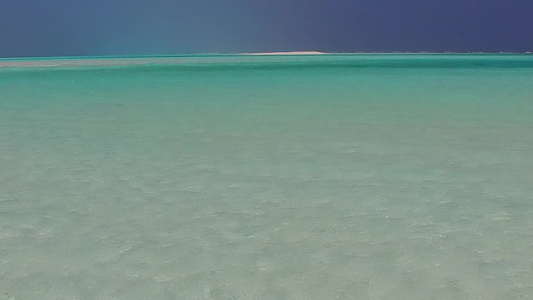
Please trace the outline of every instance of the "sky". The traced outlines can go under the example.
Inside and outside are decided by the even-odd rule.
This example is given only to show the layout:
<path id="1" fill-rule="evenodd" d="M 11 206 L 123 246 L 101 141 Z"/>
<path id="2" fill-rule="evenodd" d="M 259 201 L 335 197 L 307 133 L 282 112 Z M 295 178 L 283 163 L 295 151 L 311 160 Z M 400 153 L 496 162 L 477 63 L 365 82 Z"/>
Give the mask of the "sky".
<path id="1" fill-rule="evenodd" d="M 0 57 L 95 55 L 144 55 L 210 53 L 227 53 L 313 50 L 328 52 L 446 52 L 522 52 L 533 51 L 533 0 L 82 0 L 0 0 Z"/>

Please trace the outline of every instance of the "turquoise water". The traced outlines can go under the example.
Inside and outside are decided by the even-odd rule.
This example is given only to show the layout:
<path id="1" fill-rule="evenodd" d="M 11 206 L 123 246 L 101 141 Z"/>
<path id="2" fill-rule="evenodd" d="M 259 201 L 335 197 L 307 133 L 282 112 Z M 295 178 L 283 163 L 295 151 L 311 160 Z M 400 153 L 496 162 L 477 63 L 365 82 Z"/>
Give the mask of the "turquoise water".
<path id="1" fill-rule="evenodd" d="M 533 299 L 533 55 L 327 55 L 323 56 L 215 56 L 68 60 L 0 60 L 0 299 Z"/>

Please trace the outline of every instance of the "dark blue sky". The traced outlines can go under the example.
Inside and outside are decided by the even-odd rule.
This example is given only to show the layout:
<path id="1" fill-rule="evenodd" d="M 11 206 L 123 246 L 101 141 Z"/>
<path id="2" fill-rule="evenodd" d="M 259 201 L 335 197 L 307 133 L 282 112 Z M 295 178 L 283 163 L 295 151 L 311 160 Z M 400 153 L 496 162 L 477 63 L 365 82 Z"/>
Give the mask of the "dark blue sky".
<path id="1" fill-rule="evenodd" d="M 329 52 L 416 51 L 454 51 L 458 52 L 479 51 L 493 52 L 504 51 L 533 51 L 533 0 L 267 0 L 84 0 L 0 0 L 0 57 L 84 55 L 116 55 L 253 52 L 303 50 L 316 50 Z"/>

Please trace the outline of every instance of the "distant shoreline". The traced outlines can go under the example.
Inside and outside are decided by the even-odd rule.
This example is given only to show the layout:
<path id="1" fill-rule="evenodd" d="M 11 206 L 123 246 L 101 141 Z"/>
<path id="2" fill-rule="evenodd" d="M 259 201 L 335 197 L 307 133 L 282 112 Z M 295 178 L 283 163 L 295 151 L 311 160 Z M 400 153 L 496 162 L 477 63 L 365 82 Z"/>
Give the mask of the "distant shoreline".
<path id="1" fill-rule="evenodd" d="M 148 56 L 97 56 L 45 57 L 0 58 L 0 69 L 7 68 L 21 68 L 28 67 L 32 68 L 67 67 L 108 67 L 152 65 L 157 64 L 185 65 L 192 63 L 218 63 L 221 57 L 236 60 L 237 63 L 250 60 L 254 60 L 253 57 L 270 56 L 332 56 L 350 56 L 391 57 L 400 56 L 422 57 L 435 55 L 454 56 L 504 56 L 508 55 L 533 57 L 532 53 L 528 52 L 522 53 L 457 53 L 417 52 L 363 53 L 328 53 L 316 51 L 293 51 L 283 52 L 278 52 L 237 53 L 233 54 L 196 54 Z M 263 58 L 266 60 L 271 60 L 274 58 Z"/>
<path id="2" fill-rule="evenodd" d="M 243 53 L 240 54 L 244 55 L 319 55 L 328 54 L 328 53 L 316 51 L 280 51 L 278 52 L 261 52 Z"/>
<path id="3" fill-rule="evenodd" d="M 131 55 L 77 55 L 65 56 L 61 55 L 41 56 L 0 57 L 0 61 L 19 60 L 57 59 L 95 59 L 138 58 L 168 58 L 181 57 L 204 56 L 223 56 L 246 55 L 331 55 L 401 55 L 405 54 L 422 55 L 429 55 L 433 54 L 440 55 L 449 55 L 453 54 L 464 55 L 532 55 L 533 51 L 519 52 L 509 52 L 505 51 L 497 52 L 454 52 L 450 51 L 438 52 L 421 51 L 401 52 L 378 52 L 327 52 L 308 50 L 310 51 L 283 51 L 261 52 L 245 52 L 223 53 L 214 52 L 198 53 L 185 53 L 167 54 Z"/>

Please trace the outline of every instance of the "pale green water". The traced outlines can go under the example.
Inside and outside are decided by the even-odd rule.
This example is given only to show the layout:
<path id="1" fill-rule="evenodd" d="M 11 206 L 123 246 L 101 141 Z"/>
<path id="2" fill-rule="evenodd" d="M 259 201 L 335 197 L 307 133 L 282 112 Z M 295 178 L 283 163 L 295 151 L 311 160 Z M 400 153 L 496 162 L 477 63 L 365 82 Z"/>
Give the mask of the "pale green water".
<path id="1" fill-rule="evenodd" d="M 533 56 L 486 55 L 482 56 L 440 55 L 338 56 L 276 57 L 219 56 L 71 61 L 30 61 L 32 67 L 16 67 L 28 61 L 0 61 L 0 91 L 0 299 L 533 299 Z M 59 67 L 39 67 L 51 63 Z"/>

